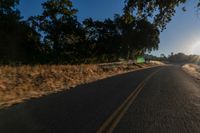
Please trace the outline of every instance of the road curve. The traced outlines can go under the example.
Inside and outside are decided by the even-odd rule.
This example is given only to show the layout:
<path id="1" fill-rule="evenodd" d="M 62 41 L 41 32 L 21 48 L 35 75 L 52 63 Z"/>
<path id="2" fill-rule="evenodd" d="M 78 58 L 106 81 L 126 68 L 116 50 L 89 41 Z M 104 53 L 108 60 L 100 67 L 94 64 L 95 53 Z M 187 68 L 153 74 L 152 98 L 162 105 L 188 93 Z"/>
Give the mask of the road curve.
<path id="1" fill-rule="evenodd" d="M 145 84 L 142 88 L 140 92 L 126 111 L 113 131 L 117 133 L 134 133 L 161 133 L 180 133 L 189 132 L 193 133 L 200 132 L 200 88 L 199 84 L 186 74 L 177 66 L 165 66 L 159 67 L 151 68 L 119 75 L 91 83 L 79 86 L 69 91 L 61 92 L 57 94 L 54 94 L 22 103 L 6 109 L 0 110 L 0 133 L 60 133 L 64 132 L 75 133 L 92 133 L 97 131 L 105 122 L 124 102 L 127 98 L 148 76 L 157 71 Z"/>
<path id="2" fill-rule="evenodd" d="M 118 124 L 118 126 L 114 129 L 114 133 L 200 133 L 200 84 L 196 81 L 183 72 L 179 67 L 171 66 L 172 67 L 167 67 L 159 72 L 153 77 L 149 81 L 144 87 L 142 91 L 121 120 Z"/>

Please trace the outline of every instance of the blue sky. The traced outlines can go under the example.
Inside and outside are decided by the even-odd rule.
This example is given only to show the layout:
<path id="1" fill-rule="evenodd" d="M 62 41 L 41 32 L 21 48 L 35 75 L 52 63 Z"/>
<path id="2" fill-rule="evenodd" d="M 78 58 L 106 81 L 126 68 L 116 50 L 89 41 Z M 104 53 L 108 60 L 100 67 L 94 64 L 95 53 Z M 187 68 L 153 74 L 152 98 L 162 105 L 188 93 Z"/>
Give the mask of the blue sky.
<path id="1" fill-rule="evenodd" d="M 102 20 L 109 17 L 113 17 L 115 13 L 121 14 L 124 4 L 123 0 L 72 0 L 74 7 L 79 11 L 77 15 L 79 20 L 82 20 L 86 18 L 91 17 L 95 19 L 99 19 Z M 41 3 L 45 1 L 46 0 L 20 0 L 20 3 L 19 8 L 21 12 L 22 16 L 23 16 L 26 18 L 30 16 L 31 15 L 36 15 L 41 13 L 42 11 Z"/>
<path id="2" fill-rule="evenodd" d="M 159 56 L 162 52 L 163 53 L 167 55 L 171 53 L 172 52 L 176 53 L 177 52 L 183 52 L 187 54 L 200 54 L 200 11 L 198 15 L 197 10 L 195 7 L 196 3 L 196 0 L 187 0 L 190 1 L 186 3 L 185 6 L 187 10 L 186 12 L 181 11 L 181 7 L 176 9 L 178 10 L 177 11 L 171 22 L 167 25 L 167 29 L 161 33 L 160 38 L 159 50 L 157 51 L 152 52 L 152 54 L 157 55 Z M 79 11 L 77 15 L 80 21 L 86 18 L 91 17 L 94 19 L 102 20 L 109 17 L 113 17 L 115 13 L 121 14 L 124 5 L 124 1 L 122 0 L 72 0 L 75 8 L 77 8 Z M 42 11 L 41 3 L 46 0 L 21 0 L 19 7 L 19 8 L 23 17 L 26 18 L 32 15 L 36 15 L 41 13 Z"/>

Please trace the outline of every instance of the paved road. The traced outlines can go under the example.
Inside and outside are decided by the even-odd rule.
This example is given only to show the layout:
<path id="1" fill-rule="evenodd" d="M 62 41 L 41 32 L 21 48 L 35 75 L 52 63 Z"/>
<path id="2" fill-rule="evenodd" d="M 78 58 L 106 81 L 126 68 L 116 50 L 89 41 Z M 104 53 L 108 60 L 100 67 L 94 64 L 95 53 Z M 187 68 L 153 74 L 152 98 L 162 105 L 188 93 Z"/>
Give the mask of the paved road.
<path id="1" fill-rule="evenodd" d="M 113 114 L 127 99 L 131 93 L 137 90 L 139 85 L 141 90 L 125 112 L 119 122 L 113 130 L 113 132 L 120 133 L 161 133 L 159 132 L 166 133 L 200 133 L 200 88 L 199 84 L 186 74 L 177 66 L 165 66 L 163 67 L 159 67 L 142 70 L 120 75 L 102 80 L 89 84 L 79 86 L 72 90 L 32 100 L 26 102 L 0 111 L 0 132 L 3 133 L 80 133 L 92 133 L 97 131 Z M 140 86 L 142 82 L 143 86 Z M 144 79 L 149 79 L 144 81 Z"/>

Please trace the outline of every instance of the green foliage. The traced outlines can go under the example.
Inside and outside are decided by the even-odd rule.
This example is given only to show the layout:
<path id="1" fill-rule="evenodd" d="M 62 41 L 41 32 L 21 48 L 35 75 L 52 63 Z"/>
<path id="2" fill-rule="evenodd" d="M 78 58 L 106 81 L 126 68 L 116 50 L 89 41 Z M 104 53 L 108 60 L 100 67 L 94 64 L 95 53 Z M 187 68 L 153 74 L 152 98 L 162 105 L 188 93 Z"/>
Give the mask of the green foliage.
<path id="1" fill-rule="evenodd" d="M 10 15 L 14 15 L 14 14 L 18 16 L 19 14 L 18 15 L 19 11 L 18 13 L 17 10 L 16 11 L 15 6 L 19 4 L 19 0 L 0 0 L 0 11 L 1 15 L 4 14 Z"/>
<path id="2" fill-rule="evenodd" d="M 160 42 L 159 37 L 160 33 L 171 19 L 175 12 L 175 8 L 181 4 L 185 3 L 186 0 L 133 0 L 126 0 L 126 3 L 123 15 L 115 15 L 113 20 L 109 18 L 102 21 L 97 20 L 95 21 L 91 18 L 85 19 L 82 23 L 78 22 L 76 15 L 78 10 L 73 8 L 73 3 L 69 0 L 46 0 L 42 5 L 43 9 L 44 9 L 42 14 L 37 16 L 32 16 L 26 21 L 21 20 L 20 12 L 16 8 L 16 6 L 19 2 L 19 0 L 0 0 L 0 50 L 1 62 L 7 63 L 12 62 L 18 62 L 31 64 L 40 63 L 59 63 L 66 64 L 93 63 L 117 61 L 120 58 L 135 59 L 139 56 L 143 56 L 145 52 L 149 52 L 153 50 L 157 50 Z M 169 58 L 173 59 L 174 57 Z"/>
<path id="3" fill-rule="evenodd" d="M 0 31 L 1 39 L 1 54 L 4 59 L 5 60 L 13 62 L 14 61 L 24 63 L 78 63 L 101 62 L 105 62 L 116 61 L 120 58 L 134 58 L 135 56 L 143 54 L 144 52 L 153 50 L 158 48 L 159 38 L 159 29 L 145 19 L 137 18 L 129 14 L 119 15 L 115 15 L 114 20 L 108 19 L 101 21 L 95 21 L 90 18 L 83 21 L 83 24 L 79 23 L 76 16 L 77 10 L 73 8 L 73 3 L 69 0 L 48 0 L 42 4 L 44 10 L 41 15 L 30 17 L 27 22 L 20 21 L 20 13 L 15 8 L 19 1 L 15 0 L 11 0 L 6 3 L 3 1 L 1 13 L 2 20 L 0 24 L 3 30 Z M 5 32 L 7 31 L 11 32 L 8 34 Z"/>
<path id="4" fill-rule="evenodd" d="M 133 12 L 138 18 L 153 19 L 153 23 L 159 28 L 162 30 L 165 29 L 166 25 L 170 20 L 171 22 L 171 18 L 175 13 L 175 8 L 181 4 L 185 3 L 187 1 L 185 0 L 126 0 L 126 5 L 124 9 L 124 11 L 127 15 L 127 13 L 131 13 Z"/>
<path id="5" fill-rule="evenodd" d="M 77 20 L 76 16 L 75 15 L 77 12 L 77 10 L 73 8 L 72 2 L 68 0 L 48 0 L 48 1 L 42 4 L 44 10 L 41 16 L 32 17 L 28 20 L 32 23 L 30 24 L 44 34 L 44 38 L 43 36 L 43 41 L 48 47 L 49 45 L 49 49 L 56 62 L 63 61 L 64 61 L 64 57 L 65 59 L 75 55 L 74 46 L 75 45 L 82 42 L 84 39 L 84 34 L 80 24 Z"/>
<path id="6" fill-rule="evenodd" d="M 118 28 L 122 34 L 121 33 L 122 43 L 121 48 L 123 52 L 128 58 L 131 57 L 131 58 L 141 54 L 143 54 L 147 51 L 150 51 L 158 49 L 159 39 L 159 35 L 160 33 L 156 26 L 149 22 L 145 19 L 141 19 L 135 18 L 132 16 L 131 21 L 130 20 L 127 24 L 126 17 L 126 16 L 119 17 L 119 16 L 114 19 L 118 22 Z"/>
<path id="7" fill-rule="evenodd" d="M 93 47 L 93 53 L 97 56 L 101 56 L 105 55 L 112 58 L 115 57 L 132 58 L 147 51 L 150 51 L 158 48 L 159 40 L 159 31 L 154 25 L 149 22 L 145 20 L 136 20 L 133 16 L 128 23 L 124 18 L 124 16 L 115 15 L 115 19 L 113 20 L 108 19 L 102 22 L 103 21 L 94 21 L 90 18 L 91 19 L 86 19 L 83 23 L 87 33 L 87 39 Z"/>
<path id="8" fill-rule="evenodd" d="M 30 28 L 26 22 L 21 21 L 20 13 L 15 7 L 19 2 L 19 0 L 0 0 L 0 30 L 0 54 L 1 58 L 0 62 L 3 63 L 8 63 L 13 62 L 11 63 L 27 62 L 32 63 L 35 58 L 36 44 L 40 44 L 38 35 L 34 30 Z"/>
<path id="9" fill-rule="evenodd" d="M 112 58 L 114 54 L 115 55 L 119 54 L 120 42 L 120 36 L 117 27 L 116 23 L 110 19 L 107 19 L 102 22 L 103 21 L 93 21 L 90 17 L 89 19 L 85 19 L 83 22 L 86 33 L 86 38 L 91 51 L 91 53 L 92 55 L 100 58 L 100 57 L 107 56 L 108 58 Z"/>
<path id="10" fill-rule="evenodd" d="M 168 56 L 167 60 L 174 63 L 193 63 L 200 64 L 200 59 L 199 55 L 186 55 L 183 53 L 179 53 L 173 54 L 172 52 L 172 54 Z"/>

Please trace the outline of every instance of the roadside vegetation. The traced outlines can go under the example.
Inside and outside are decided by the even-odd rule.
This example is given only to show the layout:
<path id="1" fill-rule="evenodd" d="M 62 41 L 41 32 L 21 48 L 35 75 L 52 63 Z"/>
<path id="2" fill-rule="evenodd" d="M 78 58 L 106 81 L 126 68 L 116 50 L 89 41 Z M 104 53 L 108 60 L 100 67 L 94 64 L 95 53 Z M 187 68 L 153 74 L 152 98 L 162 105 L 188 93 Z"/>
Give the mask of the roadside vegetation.
<path id="1" fill-rule="evenodd" d="M 115 14 L 114 19 L 108 18 L 102 21 L 98 20 L 94 20 L 91 18 L 87 18 L 81 22 L 78 21 L 78 17 L 76 15 L 78 10 L 73 7 L 72 1 L 68 0 L 47 0 L 42 3 L 43 13 L 36 16 L 31 16 L 25 21 L 17 8 L 20 0 L 0 0 L 0 54 L 0 63 L 3 64 L 76 64 L 97 63 L 118 61 L 119 58 L 132 59 L 147 52 L 158 49 L 160 32 L 164 30 L 166 25 L 171 19 L 175 12 L 175 8 L 185 2 L 185 0 L 163 1 L 156 0 L 147 2 L 138 0 L 129 0 L 125 1 L 123 14 Z"/>
<path id="2" fill-rule="evenodd" d="M 195 64 L 186 64 L 182 66 L 182 69 L 187 73 L 196 79 L 200 80 L 200 66 L 199 66 Z"/>
<path id="3" fill-rule="evenodd" d="M 178 64 L 187 64 L 185 63 L 195 64 L 199 65 L 200 63 L 200 56 L 198 55 L 187 55 L 183 53 L 173 53 L 173 51 L 170 55 L 166 56 L 163 54 L 162 53 L 160 57 L 152 56 L 147 56 L 150 58 L 155 60 L 159 60 L 164 62 L 168 62 Z"/>
<path id="4" fill-rule="evenodd" d="M 68 90 L 75 87 L 75 86 L 87 83 L 101 79 L 118 74 L 122 74 L 123 73 L 128 72 L 142 68 L 151 67 L 149 66 L 163 65 L 159 62 L 156 62 L 140 64 L 136 64 L 125 62 L 117 62 L 115 63 L 93 64 L 83 65 L 85 64 L 79 65 L 38 65 L 32 66 L 28 65 L 12 66 L 0 66 L 0 108 L 3 107 L 12 105 L 23 101 L 27 99 L 39 97 L 53 93 L 60 92 L 58 91 Z"/>

